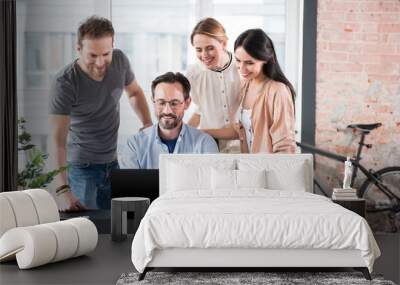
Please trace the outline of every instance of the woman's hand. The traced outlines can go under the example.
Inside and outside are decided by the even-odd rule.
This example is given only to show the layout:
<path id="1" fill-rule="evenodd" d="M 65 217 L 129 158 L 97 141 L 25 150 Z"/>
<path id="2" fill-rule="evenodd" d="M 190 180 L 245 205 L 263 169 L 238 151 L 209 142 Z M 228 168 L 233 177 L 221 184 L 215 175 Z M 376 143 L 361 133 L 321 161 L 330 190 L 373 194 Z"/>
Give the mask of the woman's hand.
<path id="1" fill-rule="evenodd" d="M 239 136 L 239 140 L 242 141 L 246 140 L 246 135 L 245 130 L 241 122 L 240 121 L 232 124 L 234 129 L 238 135 Z"/>
<path id="2" fill-rule="evenodd" d="M 233 127 L 235 131 L 238 135 L 240 141 L 240 145 L 241 153 L 249 153 L 249 148 L 247 144 L 246 134 L 245 129 L 240 121 L 231 125 L 233 126 Z"/>

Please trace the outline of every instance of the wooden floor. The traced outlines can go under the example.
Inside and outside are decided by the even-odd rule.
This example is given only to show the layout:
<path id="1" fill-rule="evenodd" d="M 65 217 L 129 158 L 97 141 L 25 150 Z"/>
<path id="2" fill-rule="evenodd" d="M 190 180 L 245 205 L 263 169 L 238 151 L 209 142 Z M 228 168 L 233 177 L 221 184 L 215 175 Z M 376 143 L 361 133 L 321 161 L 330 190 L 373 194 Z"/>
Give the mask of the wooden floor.
<path id="1" fill-rule="evenodd" d="M 90 254 L 72 259 L 46 265 L 32 269 L 24 270 L 19 270 L 15 261 L 0 264 L 0 285 L 31 284 L 115 284 L 122 273 L 134 271 L 130 256 L 133 235 L 123 242 L 117 243 L 111 241 L 110 235 L 106 234 L 100 234 L 97 248 Z"/>
<path id="2" fill-rule="evenodd" d="M 400 284 L 400 233 L 375 233 L 374 235 L 381 251 L 381 257 L 377 259 L 374 265 L 374 272 L 376 272 L 384 275 L 385 279 L 392 280 L 395 284 Z"/>
<path id="3" fill-rule="evenodd" d="M 21 284 L 115 284 L 122 273 L 135 271 L 130 259 L 131 245 L 133 237 L 131 234 L 126 241 L 118 243 L 111 241 L 109 234 L 100 234 L 99 240 L 96 250 L 86 256 L 83 256 L 27 270 L 19 270 L 16 261 L 0 264 L 0 285 L 10 284 L 14 285 Z M 400 283 L 400 234 L 376 234 L 376 238 L 383 255 L 375 262 L 374 272 L 383 274 L 385 278 L 393 281 L 398 284 Z"/>

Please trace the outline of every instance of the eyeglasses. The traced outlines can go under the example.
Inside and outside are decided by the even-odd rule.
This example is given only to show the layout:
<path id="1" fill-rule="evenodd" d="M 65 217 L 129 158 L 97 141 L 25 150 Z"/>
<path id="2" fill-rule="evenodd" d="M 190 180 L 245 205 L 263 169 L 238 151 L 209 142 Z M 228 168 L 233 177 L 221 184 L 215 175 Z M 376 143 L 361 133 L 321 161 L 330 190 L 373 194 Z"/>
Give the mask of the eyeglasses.
<path id="1" fill-rule="evenodd" d="M 176 99 L 168 101 L 159 99 L 160 100 L 155 100 L 153 101 L 158 109 L 163 109 L 165 108 L 168 103 L 170 107 L 170 108 L 174 110 L 178 109 L 184 102 L 185 101 L 180 101 Z"/>

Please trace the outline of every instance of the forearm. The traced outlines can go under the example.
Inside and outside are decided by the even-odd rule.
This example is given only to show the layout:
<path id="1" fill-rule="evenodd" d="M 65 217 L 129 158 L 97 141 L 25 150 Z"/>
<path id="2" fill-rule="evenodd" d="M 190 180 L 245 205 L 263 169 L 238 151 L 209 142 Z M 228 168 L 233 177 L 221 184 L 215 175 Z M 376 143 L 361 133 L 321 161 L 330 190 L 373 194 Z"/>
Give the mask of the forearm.
<path id="1" fill-rule="evenodd" d="M 245 139 L 240 139 L 240 145 L 241 153 L 247 153 L 251 152 L 249 150 L 249 148 L 247 144 L 247 140 Z"/>
<path id="2" fill-rule="evenodd" d="M 274 142 L 272 147 L 273 149 L 273 153 L 285 153 L 292 154 L 296 152 L 296 145 L 295 141 L 292 137 L 288 137 L 276 142 Z"/>
<path id="3" fill-rule="evenodd" d="M 52 145 L 51 147 L 53 155 L 52 156 L 54 160 L 55 164 L 57 168 L 67 166 L 66 152 L 66 148 L 68 132 L 70 123 L 70 120 L 68 116 L 60 115 L 53 115 L 50 117 L 51 133 Z M 63 171 L 57 177 L 61 185 L 67 184 L 67 171 Z"/>
<path id="4" fill-rule="evenodd" d="M 200 122 L 200 115 L 196 113 L 195 114 L 194 113 L 190 119 L 189 118 L 188 125 L 195 128 L 197 128 L 199 126 Z"/>
<path id="5" fill-rule="evenodd" d="M 239 139 L 239 135 L 238 134 L 234 129 L 233 127 L 225 127 L 227 128 L 213 129 L 203 129 L 203 131 L 204 131 L 210 135 L 215 138 L 220 139 L 230 140 Z"/>
<path id="6" fill-rule="evenodd" d="M 61 168 L 59 167 L 67 166 L 66 155 L 66 149 L 65 144 L 60 143 L 55 140 L 54 145 L 55 145 L 54 149 L 55 159 L 56 168 Z M 59 174 L 59 181 L 61 185 L 63 185 L 68 184 L 67 175 L 67 171 L 64 171 Z"/>
<path id="7" fill-rule="evenodd" d="M 143 93 L 139 92 L 134 96 L 130 96 L 129 98 L 129 102 L 132 108 L 137 115 L 144 126 L 148 126 L 152 124 L 151 116 L 150 113 L 148 105 L 145 97 Z"/>

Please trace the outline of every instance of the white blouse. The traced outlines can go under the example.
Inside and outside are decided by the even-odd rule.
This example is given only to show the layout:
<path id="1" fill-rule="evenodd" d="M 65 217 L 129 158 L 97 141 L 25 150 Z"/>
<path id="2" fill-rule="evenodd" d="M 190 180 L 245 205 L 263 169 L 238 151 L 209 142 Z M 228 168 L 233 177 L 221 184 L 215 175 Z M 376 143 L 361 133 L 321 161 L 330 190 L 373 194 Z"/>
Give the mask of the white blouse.
<path id="1" fill-rule="evenodd" d="M 199 128 L 204 129 L 210 129 L 221 128 L 237 121 L 238 115 L 238 109 L 240 102 L 240 77 L 236 65 L 235 60 L 232 55 L 230 64 L 223 71 L 213 71 L 208 69 L 200 62 L 196 64 L 189 66 L 187 76 L 191 85 L 191 94 L 192 102 L 195 105 L 194 112 L 200 115 L 200 123 Z M 220 152 L 239 152 L 240 148 L 237 141 L 226 141 L 220 140 Z"/>
<path id="2" fill-rule="evenodd" d="M 247 145 L 250 153 L 250 151 L 252 146 L 253 138 L 253 134 L 251 118 L 252 110 L 250 109 L 242 109 L 241 107 L 241 111 L 240 120 L 245 130 L 246 136 Z"/>
<path id="3" fill-rule="evenodd" d="M 196 106 L 195 112 L 201 116 L 199 128 L 221 128 L 235 121 L 240 101 L 239 102 L 240 88 L 240 79 L 233 56 L 230 65 L 222 71 L 213 71 L 206 68 L 202 63 L 198 63 L 189 67 L 187 75 L 191 85 L 191 97 Z"/>

